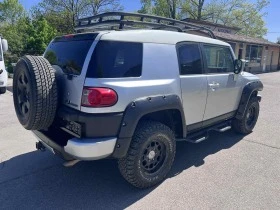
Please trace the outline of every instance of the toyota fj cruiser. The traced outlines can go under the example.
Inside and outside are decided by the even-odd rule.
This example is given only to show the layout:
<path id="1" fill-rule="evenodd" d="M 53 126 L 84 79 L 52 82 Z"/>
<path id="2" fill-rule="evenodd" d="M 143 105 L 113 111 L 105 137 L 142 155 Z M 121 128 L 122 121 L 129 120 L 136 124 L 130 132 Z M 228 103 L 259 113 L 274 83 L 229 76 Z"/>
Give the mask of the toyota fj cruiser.
<path id="1" fill-rule="evenodd" d="M 25 56 L 18 61 L 14 74 L 13 87 L 15 109 L 20 123 L 27 129 L 32 131 L 38 139 L 37 149 L 47 148 L 69 161 L 84 160 L 95 160 L 105 158 L 116 158 L 122 175 L 131 184 L 140 188 L 150 187 L 163 181 L 170 170 L 174 160 L 176 149 L 176 140 L 197 143 L 207 139 L 209 130 L 224 132 L 232 128 L 237 132 L 247 134 L 253 130 L 258 118 L 260 97 L 257 93 L 264 88 L 258 77 L 242 71 L 242 62 L 236 59 L 230 44 L 217 40 L 209 29 L 195 26 L 185 22 L 154 16 L 118 12 L 103 14 L 80 20 L 77 29 L 80 33 L 58 37 L 50 43 L 43 56 Z M 193 30 L 207 32 L 212 38 L 190 34 Z M 103 30 L 109 25 L 117 26 L 122 30 Z M 149 29 L 131 30 L 140 25 L 147 26 L 156 30 Z M 133 20 L 127 20 L 127 16 L 134 16 Z M 127 25 L 129 30 L 124 30 Z"/>

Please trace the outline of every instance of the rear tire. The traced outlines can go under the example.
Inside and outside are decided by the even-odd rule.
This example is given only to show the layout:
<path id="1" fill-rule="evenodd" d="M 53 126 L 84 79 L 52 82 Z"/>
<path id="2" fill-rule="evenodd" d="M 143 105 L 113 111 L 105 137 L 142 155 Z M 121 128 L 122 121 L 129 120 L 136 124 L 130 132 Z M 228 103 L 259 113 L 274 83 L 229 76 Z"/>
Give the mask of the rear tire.
<path id="1" fill-rule="evenodd" d="M 244 134 L 248 134 L 251 133 L 255 126 L 258 119 L 259 113 L 259 102 L 257 98 L 255 97 L 254 97 L 250 99 L 250 100 L 245 111 L 243 118 L 239 120 L 238 119 L 234 119 L 232 123 L 233 130 L 238 133 Z"/>
<path id="2" fill-rule="evenodd" d="M 126 156 L 118 161 L 119 169 L 122 175 L 129 183 L 138 188 L 146 188 L 151 187 L 163 181 L 167 175 L 171 168 L 174 161 L 176 150 L 176 144 L 174 135 L 171 129 L 163 124 L 158 122 L 150 121 L 141 121 L 137 127 L 135 132 L 129 149 Z"/>
<path id="3" fill-rule="evenodd" d="M 0 87 L 0 94 L 2 94 L 6 93 L 7 88 L 5 87 Z"/>
<path id="4" fill-rule="evenodd" d="M 14 74 L 13 85 L 13 93 L 14 105 L 17 116 L 20 123 L 28 130 L 39 130 L 47 128 L 51 125 L 55 117 L 57 106 L 58 97 L 57 96 L 57 86 L 55 76 L 55 71 L 50 64 L 45 58 L 37 56 L 25 56 L 20 59 L 15 68 Z"/>

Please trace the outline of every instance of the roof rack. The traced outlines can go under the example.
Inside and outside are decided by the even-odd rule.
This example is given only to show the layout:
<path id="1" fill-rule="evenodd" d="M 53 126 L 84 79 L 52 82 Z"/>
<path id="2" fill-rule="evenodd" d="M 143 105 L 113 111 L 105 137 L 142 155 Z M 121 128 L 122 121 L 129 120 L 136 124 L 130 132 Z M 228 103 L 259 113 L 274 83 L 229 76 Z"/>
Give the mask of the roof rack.
<path id="1" fill-rule="evenodd" d="M 187 22 L 158 16 L 137 13 L 119 12 L 109 12 L 97 15 L 80 19 L 77 20 L 77 24 L 75 28 L 77 32 L 89 31 L 106 30 L 118 30 L 133 29 L 146 28 L 158 30 L 164 29 L 167 30 L 175 30 L 179 32 L 198 31 L 205 32 L 213 38 L 216 39 L 216 37 L 213 32 L 209 29 L 205 27 L 198 26 Z"/>

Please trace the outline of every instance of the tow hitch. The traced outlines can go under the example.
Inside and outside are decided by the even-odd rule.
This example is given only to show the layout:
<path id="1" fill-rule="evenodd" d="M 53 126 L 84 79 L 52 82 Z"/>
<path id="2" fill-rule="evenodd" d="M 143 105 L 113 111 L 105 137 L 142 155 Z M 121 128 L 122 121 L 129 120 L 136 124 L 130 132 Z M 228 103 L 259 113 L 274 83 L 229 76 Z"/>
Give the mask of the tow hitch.
<path id="1" fill-rule="evenodd" d="M 36 149 L 42 151 L 43 153 L 46 149 L 46 148 L 40 141 L 38 142 L 36 142 Z"/>
<path id="2" fill-rule="evenodd" d="M 70 160 L 63 163 L 64 166 L 67 167 L 71 167 L 75 165 L 79 162 L 81 161 L 79 160 L 73 159 L 75 160 Z M 46 151 L 46 148 L 43 143 L 39 141 L 40 142 L 36 142 L 36 149 L 43 152 Z M 52 150 L 54 154 L 55 154 L 53 150 Z"/>

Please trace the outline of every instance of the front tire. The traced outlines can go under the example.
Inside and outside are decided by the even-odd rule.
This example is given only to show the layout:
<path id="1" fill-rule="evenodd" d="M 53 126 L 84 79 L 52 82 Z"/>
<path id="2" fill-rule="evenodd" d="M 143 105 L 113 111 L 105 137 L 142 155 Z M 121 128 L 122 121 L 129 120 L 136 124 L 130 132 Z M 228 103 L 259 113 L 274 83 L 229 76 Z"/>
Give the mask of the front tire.
<path id="1" fill-rule="evenodd" d="M 171 168 L 174 161 L 176 150 L 176 144 L 174 134 L 170 128 L 163 124 L 158 122 L 150 121 L 141 121 L 137 127 L 135 132 L 129 149 L 127 153 L 126 157 L 119 159 L 118 163 L 120 171 L 122 175 L 129 183 L 138 188 L 146 188 L 151 187 L 163 181 L 167 175 Z"/>
<path id="2" fill-rule="evenodd" d="M 245 111 L 243 118 L 239 120 L 238 119 L 234 119 L 232 124 L 233 130 L 237 132 L 238 133 L 244 134 L 248 134 L 251 133 L 255 126 L 258 119 L 259 113 L 259 102 L 257 98 L 255 97 L 254 97 L 250 99 L 250 100 Z"/>

